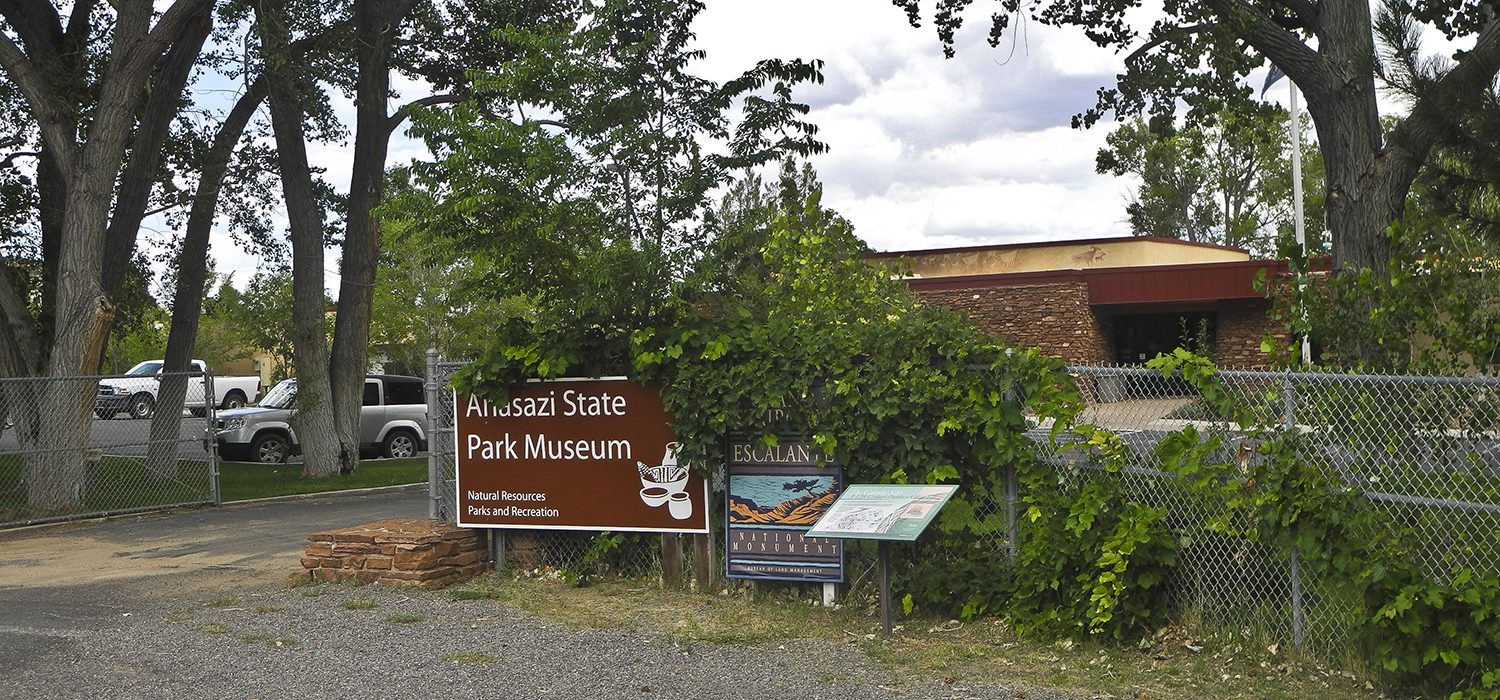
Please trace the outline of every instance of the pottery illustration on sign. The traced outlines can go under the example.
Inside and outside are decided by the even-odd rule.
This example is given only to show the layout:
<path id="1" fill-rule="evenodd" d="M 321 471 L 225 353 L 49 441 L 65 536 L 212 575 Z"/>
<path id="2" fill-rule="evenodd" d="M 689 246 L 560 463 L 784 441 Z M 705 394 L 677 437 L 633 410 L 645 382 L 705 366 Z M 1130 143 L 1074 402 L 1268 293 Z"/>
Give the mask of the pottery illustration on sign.
<path id="1" fill-rule="evenodd" d="M 677 453 L 678 443 L 673 442 L 666 444 L 666 450 L 660 465 L 653 467 L 638 461 L 637 465 L 642 487 L 640 494 L 642 501 L 647 505 L 654 508 L 670 502 L 669 510 L 675 519 L 685 519 L 691 516 L 692 506 L 690 498 L 685 492 L 688 476 L 688 468 L 677 465 Z"/>

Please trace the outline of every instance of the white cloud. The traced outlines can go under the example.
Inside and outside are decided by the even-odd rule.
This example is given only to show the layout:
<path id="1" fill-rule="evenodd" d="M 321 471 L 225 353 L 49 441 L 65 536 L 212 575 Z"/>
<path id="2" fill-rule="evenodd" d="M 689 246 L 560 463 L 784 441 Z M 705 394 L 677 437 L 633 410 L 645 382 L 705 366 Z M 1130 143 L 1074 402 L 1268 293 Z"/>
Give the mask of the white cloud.
<path id="1" fill-rule="evenodd" d="M 1094 46 L 1078 32 L 1026 25 L 1014 49 L 987 47 L 985 13 L 973 12 L 958 37 L 957 57 L 945 60 L 930 24 L 913 30 L 896 7 L 864 2 L 771 2 L 711 4 L 698 23 L 699 44 L 708 51 L 709 78 L 726 80 L 763 57 L 824 59 L 825 85 L 800 87 L 795 95 L 813 107 L 809 116 L 832 151 L 812 160 L 825 184 L 825 203 L 850 218 L 861 236 L 878 249 L 909 249 L 1125 234 L 1121 182 L 1093 172 L 1093 161 L 1109 126 L 1082 132 L 1067 128 L 1072 115 L 1092 105 L 1096 88 L 1112 82 L 1121 58 Z"/>

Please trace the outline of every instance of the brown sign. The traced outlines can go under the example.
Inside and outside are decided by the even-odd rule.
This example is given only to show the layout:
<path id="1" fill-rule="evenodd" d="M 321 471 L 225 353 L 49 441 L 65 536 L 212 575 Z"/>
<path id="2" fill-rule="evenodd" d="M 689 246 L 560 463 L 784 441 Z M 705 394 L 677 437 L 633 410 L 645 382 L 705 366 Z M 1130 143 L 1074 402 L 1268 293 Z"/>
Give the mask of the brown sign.
<path id="1" fill-rule="evenodd" d="M 474 396 L 455 396 L 455 437 L 457 461 L 458 525 L 468 527 L 634 531 L 709 532 L 706 482 L 677 461 L 675 436 L 657 390 L 620 378 L 541 381 L 511 391 L 509 401 L 499 406 Z"/>

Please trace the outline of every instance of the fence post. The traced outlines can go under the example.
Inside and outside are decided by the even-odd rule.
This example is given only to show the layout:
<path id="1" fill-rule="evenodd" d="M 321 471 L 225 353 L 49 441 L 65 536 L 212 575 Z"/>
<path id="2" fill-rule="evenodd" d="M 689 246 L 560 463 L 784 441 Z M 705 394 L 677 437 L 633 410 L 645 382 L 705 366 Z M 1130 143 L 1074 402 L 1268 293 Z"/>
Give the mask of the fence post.
<path id="1" fill-rule="evenodd" d="M 441 461 L 437 444 L 437 414 L 441 407 L 438 393 L 437 378 L 438 352 L 430 347 L 426 353 L 426 373 L 424 385 L 427 407 L 425 420 L 428 443 L 429 519 L 436 520 L 442 517 L 440 502 L 443 489 Z"/>
<path id="2" fill-rule="evenodd" d="M 1018 524 L 1017 519 L 1018 487 L 1016 470 L 1014 464 L 1008 464 L 1003 468 L 1004 488 L 1004 502 L 1006 514 L 1006 532 L 1007 542 L 1006 549 L 1010 565 L 1014 566 L 1017 554 L 1018 542 Z"/>
<path id="3" fill-rule="evenodd" d="M 681 571 L 681 551 L 679 534 L 675 532 L 667 532 L 662 534 L 662 555 L 663 577 L 664 585 L 673 586 L 679 584 Z"/>
<path id="4" fill-rule="evenodd" d="M 204 385 L 204 398 L 205 434 L 208 459 L 209 484 L 212 504 L 217 506 L 222 504 L 221 495 L 220 478 L 216 439 L 214 432 L 216 427 L 216 415 L 215 392 L 213 384 L 213 374 L 211 369 L 206 368 L 203 379 Z"/>
<path id="5" fill-rule="evenodd" d="M 1299 650 L 1304 649 L 1305 633 L 1304 615 L 1300 574 L 1300 549 L 1294 545 L 1290 551 L 1289 567 L 1292 610 L 1293 638 L 1294 646 Z"/>
<path id="6" fill-rule="evenodd" d="M 1302 596 L 1302 587 L 1300 577 L 1300 549 L 1294 545 L 1289 551 L 1289 575 L 1293 636 L 1294 647 L 1301 651 L 1304 647 L 1305 635 L 1305 615 Z M 1283 381 L 1283 415 L 1285 429 L 1289 431 L 1296 429 L 1294 386 L 1288 369 Z"/>

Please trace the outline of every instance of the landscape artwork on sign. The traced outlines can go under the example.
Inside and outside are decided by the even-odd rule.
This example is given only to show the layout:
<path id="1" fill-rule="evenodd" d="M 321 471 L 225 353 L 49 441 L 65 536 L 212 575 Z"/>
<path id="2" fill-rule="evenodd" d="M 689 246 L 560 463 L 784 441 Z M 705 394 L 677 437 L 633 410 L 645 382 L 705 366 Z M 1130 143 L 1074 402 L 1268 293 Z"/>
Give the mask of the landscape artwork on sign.
<path id="1" fill-rule="evenodd" d="M 768 475 L 731 475 L 730 480 L 728 516 L 732 524 L 758 524 L 810 526 L 822 516 L 839 494 L 838 481 L 834 476 Z"/>
<path id="2" fill-rule="evenodd" d="M 842 471 L 837 465 L 812 463 L 809 451 L 800 443 L 787 443 L 773 449 L 750 449 L 740 444 L 728 466 L 726 497 L 727 515 L 726 561 L 728 577 L 835 583 L 843 578 L 842 540 L 834 538 L 809 538 L 803 533 L 826 513 L 843 489 Z"/>

